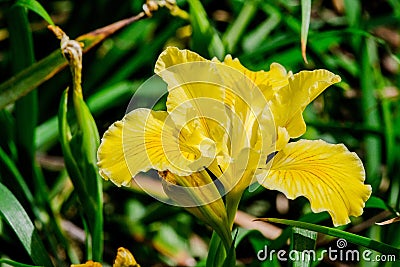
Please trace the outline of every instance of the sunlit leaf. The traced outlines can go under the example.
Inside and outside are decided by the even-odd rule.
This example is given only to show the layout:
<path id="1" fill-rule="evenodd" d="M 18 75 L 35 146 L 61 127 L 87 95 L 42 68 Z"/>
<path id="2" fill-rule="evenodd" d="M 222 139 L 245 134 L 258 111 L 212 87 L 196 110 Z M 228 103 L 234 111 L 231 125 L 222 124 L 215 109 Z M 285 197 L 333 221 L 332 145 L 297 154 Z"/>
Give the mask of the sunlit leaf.
<path id="1" fill-rule="evenodd" d="M 38 1 L 34 0 L 18 0 L 16 3 L 16 5 L 22 6 L 27 8 L 31 10 L 40 16 L 45 20 L 51 25 L 55 25 L 51 18 L 47 12 Z"/>

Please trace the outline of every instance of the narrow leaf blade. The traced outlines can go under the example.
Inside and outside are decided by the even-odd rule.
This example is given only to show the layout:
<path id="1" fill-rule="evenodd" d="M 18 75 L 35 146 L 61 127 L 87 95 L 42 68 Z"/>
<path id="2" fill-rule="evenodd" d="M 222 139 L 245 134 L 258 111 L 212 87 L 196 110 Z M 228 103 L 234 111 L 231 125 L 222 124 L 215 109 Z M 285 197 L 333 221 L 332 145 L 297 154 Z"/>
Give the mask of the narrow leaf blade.
<path id="1" fill-rule="evenodd" d="M 16 5 L 25 7 L 29 9 L 34 12 L 40 16 L 49 23 L 49 24 L 54 26 L 55 25 L 49 14 L 47 12 L 39 2 L 35 0 L 18 0 L 16 3 Z"/>
<path id="2" fill-rule="evenodd" d="M 307 39 L 309 28 L 311 12 L 311 0 L 302 0 L 301 3 L 302 13 L 302 17 L 301 36 L 301 46 L 302 56 L 305 63 L 308 64 L 308 62 L 306 56 L 306 51 Z"/>
<path id="3" fill-rule="evenodd" d="M 14 102 L 31 91 L 38 86 L 52 77 L 57 73 L 67 66 L 67 61 L 62 55 L 61 51 L 58 49 L 53 53 L 22 71 L 0 85 L 0 109 L 2 109 L 9 104 Z M 88 51 L 99 43 L 107 38 L 123 27 L 144 17 L 143 13 L 141 13 L 137 16 L 119 21 L 107 26 L 86 34 L 80 36 L 76 40 L 84 43 L 83 53 Z"/>
<path id="4" fill-rule="evenodd" d="M 317 234 L 316 232 L 301 228 L 293 227 L 292 231 L 291 246 L 291 251 L 295 251 L 299 254 L 293 261 L 293 267 L 306 267 L 311 266 L 313 258 L 310 258 L 310 254 L 307 253 L 310 251 L 314 251 L 315 249 Z"/>
<path id="5" fill-rule="evenodd" d="M 10 226 L 16 234 L 19 239 L 27 252 L 30 256 L 33 262 L 37 265 L 49 266 L 53 266 L 53 265 L 43 244 L 39 237 L 38 233 L 26 212 L 22 206 L 12 193 L 0 182 L 0 194 L 2 197 L 2 201 L 0 201 L 0 215 Z"/>

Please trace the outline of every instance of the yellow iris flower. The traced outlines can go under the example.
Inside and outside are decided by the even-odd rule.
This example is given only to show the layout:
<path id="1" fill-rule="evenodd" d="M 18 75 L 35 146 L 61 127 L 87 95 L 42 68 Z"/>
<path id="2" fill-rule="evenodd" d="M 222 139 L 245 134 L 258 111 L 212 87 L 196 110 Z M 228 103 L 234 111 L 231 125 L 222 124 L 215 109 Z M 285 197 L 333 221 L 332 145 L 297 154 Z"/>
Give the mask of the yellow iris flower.
<path id="1" fill-rule="evenodd" d="M 315 212 L 328 211 L 335 226 L 349 223 L 349 216 L 361 216 L 366 201 L 371 193 L 371 187 L 364 184 L 365 173 L 361 160 L 343 145 L 330 144 L 320 140 L 301 140 L 289 143 L 289 139 L 299 137 L 305 132 L 306 127 L 302 114 L 307 105 L 329 86 L 340 81 L 340 77 L 326 70 L 303 71 L 293 75 L 276 62 L 272 64 L 269 71 L 252 72 L 228 55 L 222 63 L 216 59 L 208 60 L 191 51 L 169 47 L 159 57 L 154 70 L 168 85 L 167 111 L 156 111 L 141 108 L 131 111 L 121 120 L 113 124 L 104 135 L 98 153 L 98 164 L 101 176 L 119 185 L 128 185 L 134 176 L 141 172 L 156 169 L 165 182 L 164 189 L 171 198 L 211 225 L 221 235 L 230 236 L 223 228 L 230 228 L 242 193 L 251 184 L 257 181 L 266 188 L 283 192 L 290 199 L 303 195 L 311 202 L 311 209 Z M 226 200 L 221 199 L 226 193 Z"/>

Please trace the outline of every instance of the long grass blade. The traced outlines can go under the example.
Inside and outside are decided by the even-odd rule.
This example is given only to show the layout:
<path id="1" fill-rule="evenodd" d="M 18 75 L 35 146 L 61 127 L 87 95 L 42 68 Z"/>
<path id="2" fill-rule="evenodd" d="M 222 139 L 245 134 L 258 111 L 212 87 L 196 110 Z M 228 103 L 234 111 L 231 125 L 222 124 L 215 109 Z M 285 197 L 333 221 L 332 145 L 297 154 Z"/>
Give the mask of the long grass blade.
<path id="1" fill-rule="evenodd" d="M 377 86 L 375 80 L 373 66 L 378 63 L 377 60 L 377 49 L 375 41 L 368 38 L 363 39 L 360 47 L 361 51 L 360 69 L 363 74 L 359 76 L 362 93 L 362 108 L 364 124 L 369 127 L 380 127 L 381 123 L 381 120 L 378 107 L 379 104 L 375 96 L 375 90 Z M 367 176 L 367 183 L 371 184 L 373 190 L 377 190 L 381 182 L 381 178 L 382 154 L 381 155 L 382 148 L 381 139 L 376 136 L 370 135 L 365 135 L 365 148 L 367 152 L 365 156 L 365 164 Z"/>
<path id="2" fill-rule="evenodd" d="M 61 53 L 59 49 L 56 50 L 48 56 L 20 72 L 0 85 L 0 109 L 2 109 L 28 93 L 38 86 L 52 77 L 57 73 L 67 66 L 67 62 Z M 138 15 L 127 19 L 122 20 L 78 37 L 77 40 L 84 43 L 83 53 L 85 53 L 116 32 L 127 25 L 145 17 L 143 12 Z"/>
<path id="3" fill-rule="evenodd" d="M 234 22 L 230 26 L 223 36 L 222 40 L 226 48 L 228 53 L 232 53 L 235 49 L 241 36 L 243 36 L 243 33 L 248 25 L 252 20 L 257 9 L 257 1 L 245 1 L 243 6 L 238 16 Z"/>
<path id="4" fill-rule="evenodd" d="M 34 12 L 40 16 L 45 20 L 51 25 L 55 25 L 49 14 L 47 12 L 39 2 L 35 0 L 18 0 L 15 5 L 16 5 L 28 8 L 29 9 Z"/>
<path id="5" fill-rule="evenodd" d="M 199 0 L 188 0 L 190 7 L 191 21 L 193 29 L 193 38 L 192 47 L 201 54 L 206 55 L 219 57 L 217 58 L 221 59 L 225 56 L 225 49 L 223 43 L 216 30 L 211 24 L 208 19 L 207 14 L 202 4 Z"/>
<path id="6" fill-rule="evenodd" d="M 36 127 L 38 112 L 38 97 L 36 91 L 32 91 L 16 103 L 15 112 L 16 142 L 18 149 L 18 156 L 19 164 L 24 165 L 24 176 L 31 178 L 33 173 L 34 141 L 35 127 Z M 25 7 L 18 6 L 14 6 L 9 9 L 8 20 L 10 31 L 10 36 L 12 59 L 13 57 L 12 65 L 14 73 L 16 73 L 33 64 L 34 60 L 33 42 Z"/>
<path id="7" fill-rule="evenodd" d="M 25 264 L 11 260 L 7 259 L 0 259 L 0 263 L 4 263 L 10 265 L 10 266 L 19 267 L 39 267 L 41 266 L 33 265 Z"/>
<path id="8" fill-rule="evenodd" d="M 309 29 L 311 13 L 311 0 L 302 0 L 301 2 L 302 16 L 301 35 L 301 46 L 302 56 L 305 63 L 308 64 L 306 53 L 307 38 Z"/>
<path id="9" fill-rule="evenodd" d="M 0 182 L 0 194 L 2 198 L 0 202 L 0 215 L 11 227 L 21 242 L 26 251 L 36 265 L 41 265 L 47 267 L 51 267 L 53 265 L 43 244 L 33 224 L 24 209 L 19 202 L 12 193 Z"/>
<path id="10" fill-rule="evenodd" d="M 310 251 L 315 250 L 317 236 L 316 232 L 301 228 L 293 227 L 292 231 L 291 246 L 291 251 L 296 251 L 297 255 L 293 261 L 293 267 L 307 267 L 312 265 L 313 259 L 308 257 L 305 253 L 302 254 L 303 251 Z"/>

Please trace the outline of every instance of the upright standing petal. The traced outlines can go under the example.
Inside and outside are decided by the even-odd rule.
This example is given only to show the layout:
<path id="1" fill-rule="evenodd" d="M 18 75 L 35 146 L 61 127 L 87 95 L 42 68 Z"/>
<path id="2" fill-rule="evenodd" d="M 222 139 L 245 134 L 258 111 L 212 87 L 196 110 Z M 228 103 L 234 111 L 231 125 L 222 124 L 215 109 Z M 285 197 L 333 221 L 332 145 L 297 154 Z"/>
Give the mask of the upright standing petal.
<path id="1" fill-rule="evenodd" d="M 243 66 L 237 58 L 232 59 L 231 55 L 227 55 L 222 63 L 225 65 L 231 67 L 237 70 L 244 75 L 256 85 L 257 89 L 261 91 L 264 96 L 267 100 L 271 99 L 274 93 L 280 88 L 288 84 L 288 74 L 283 66 L 277 63 L 272 63 L 268 72 L 263 70 L 254 72 L 249 70 Z M 212 60 L 217 61 L 217 58 Z"/>
<path id="2" fill-rule="evenodd" d="M 175 47 L 168 47 L 159 57 L 156 63 L 155 72 L 158 75 L 168 84 L 169 96 L 167 100 L 167 108 L 168 112 L 172 111 L 182 103 L 188 100 L 193 100 L 204 97 L 221 100 L 223 97 L 223 90 L 217 86 L 211 89 L 208 85 L 212 85 L 210 79 L 213 79 L 212 69 L 215 64 L 195 53 L 188 50 L 180 50 Z"/>
<path id="3" fill-rule="evenodd" d="M 364 184 L 365 176 L 365 172 L 361 161 L 355 153 L 349 152 L 345 146 L 341 144 L 337 145 L 329 144 L 321 140 L 314 141 L 304 140 L 297 141 L 299 142 L 290 143 L 280 151 L 275 156 L 270 170 L 260 182 L 266 188 L 283 192 L 288 198 L 293 199 L 299 196 L 304 196 L 310 200 L 311 205 L 311 209 L 315 212 L 327 211 L 331 215 L 335 226 L 346 224 L 350 222 L 349 216 L 361 216 L 365 203 L 371 193 L 371 187 Z"/>
<path id="4" fill-rule="evenodd" d="M 340 81 L 340 77 L 326 70 L 317 70 L 313 71 L 303 71 L 296 74 L 289 78 L 289 83 L 287 86 L 283 87 L 276 92 L 270 103 L 271 109 L 277 126 L 284 127 L 286 128 L 291 138 L 296 138 L 304 134 L 306 127 L 302 114 L 307 105 L 319 95 L 329 86 Z"/>

